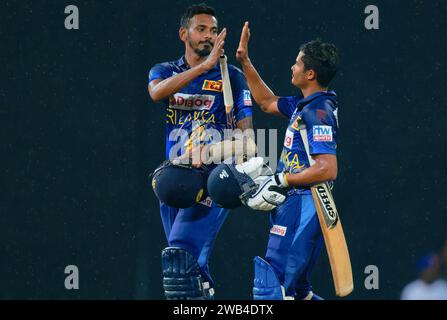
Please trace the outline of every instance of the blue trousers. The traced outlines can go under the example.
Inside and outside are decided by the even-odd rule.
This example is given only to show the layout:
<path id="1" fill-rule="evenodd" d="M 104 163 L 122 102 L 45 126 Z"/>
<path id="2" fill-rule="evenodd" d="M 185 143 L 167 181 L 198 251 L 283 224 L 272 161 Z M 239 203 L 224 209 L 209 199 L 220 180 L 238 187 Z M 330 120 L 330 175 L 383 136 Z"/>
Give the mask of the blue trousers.
<path id="1" fill-rule="evenodd" d="M 205 278 L 214 288 L 214 284 L 209 271 L 208 264 L 210 253 L 218 232 L 226 218 L 228 214 L 228 210 L 214 205 L 210 207 L 200 204 L 185 209 L 181 209 L 168 206 L 164 203 L 160 203 L 160 211 L 165 233 L 169 246 L 174 247 L 179 247 L 187 251 L 197 259 L 202 274 Z"/>
<path id="2" fill-rule="evenodd" d="M 297 191 L 292 191 L 289 195 L 284 203 L 279 206 L 271 213 L 270 218 L 271 228 L 265 260 L 272 266 L 281 283 L 285 288 L 287 296 L 294 296 L 298 299 L 304 298 L 312 288 L 310 282 L 310 275 L 317 259 L 320 254 L 322 246 L 324 242 L 313 199 L 311 194 L 298 194 Z"/>

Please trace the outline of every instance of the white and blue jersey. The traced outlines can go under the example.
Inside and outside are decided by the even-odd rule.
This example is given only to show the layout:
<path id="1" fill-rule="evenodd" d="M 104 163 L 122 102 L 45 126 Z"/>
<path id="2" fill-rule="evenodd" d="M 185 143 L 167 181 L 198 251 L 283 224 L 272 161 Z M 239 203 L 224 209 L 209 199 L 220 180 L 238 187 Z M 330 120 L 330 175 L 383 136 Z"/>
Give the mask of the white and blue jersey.
<path id="1" fill-rule="evenodd" d="M 338 125 L 337 118 L 337 107 L 336 94 L 332 91 L 326 92 L 317 92 L 305 98 L 302 96 L 280 97 L 278 101 L 278 108 L 281 113 L 290 120 L 286 131 L 283 148 L 278 165 L 277 172 L 299 173 L 310 166 L 308 158 L 301 135 L 299 131 L 303 129 L 307 129 L 307 136 L 311 155 L 326 154 L 336 154 Z M 309 189 L 302 189 L 303 192 L 311 194 Z"/>
<path id="2" fill-rule="evenodd" d="M 188 143 L 188 139 L 198 130 L 213 128 L 221 132 L 227 127 L 226 113 L 223 98 L 223 85 L 219 63 L 214 68 L 204 73 L 192 81 L 186 86 L 172 96 L 162 101 L 162 105 L 166 108 L 166 158 L 169 158 L 170 151 L 173 146 L 179 142 L 184 145 Z M 232 65 L 228 65 L 228 69 L 230 78 L 234 101 L 233 117 L 236 123 L 245 118 L 252 115 L 252 103 L 251 96 L 244 77 L 242 71 Z M 150 70 L 149 77 L 149 82 L 158 79 L 166 79 L 189 69 L 188 65 L 183 57 L 176 61 L 168 62 L 157 64 Z M 177 134 L 175 129 L 183 129 L 189 134 L 181 136 Z M 176 155 L 180 156 L 181 149 L 175 151 Z M 203 141 L 203 143 L 210 143 L 210 141 Z"/>
<path id="3" fill-rule="evenodd" d="M 273 269 L 276 277 L 285 290 L 286 295 L 301 299 L 307 296 L 312 289 L 310 282 L 311 272 L 321 251 L 323 240 L 314 202 L 309 188 L 297 188 L 290 190 L 285 202 L 280 205 L 270 214 L 270 232 L 265 259 Z M 307 136 L 311 155 L 326 154 L 336 154 L 336 143 L 338 127 L 337 120 L 337 104 L 335 92 L 318 92 L 305 98 L 301 96 L 291 97 L 281 97 L 278 101 L 278 108 L 282 114 L 290 120 L 285 136 L 283 149 L 278 166 L 278 172 L 299 173 L 310 166 L 302 138 L 299 130 L 306 128 Z M 255 280 L 254 295 L 266 299 L 278 299 L 279 295 L 272 295 L 269 288 L 265 288 L 260 281 Z"/>
<path id="4" fill-rule="evenodd" d="M 170 97 L 161 102 L 166 110 L 166 159 L 179 156 L 197 141 L 201 144 L 207 144 L 213 142 L 206 137 L 202 140 L 202 133 L 207 129 L 216 129 L 222 137 L 223 130 L 227 128 L 227 121 L 225 108 L 223 100 L 223 88 L 220 67 L 218 63 L 214 68 L 197 77 L 186 86 Z M 228 210 L 218 206 L 208 199 L 189 208 L 184 209 L 174 208 L 160 202 L 160 211 L 164 229 L 169 246 L 182 248 L 192 255 L 198 262 L 202 275 L 214 286 L 208 267 L 208 260 L 215 239 L 219 230 L 227 216 Z M 252 103 L 251 96 L 242 72 L 232 65 L 228 65 L 229 73 L 234 101 L 233 115 L 235 123 L 247 117 L 252 116 Z M 183 57 L 176 61 L 161 63 L 154 66 L 149 73 L 149 82 L 158 79 L 166 79 L 190 69 Z M 177 144 L 183 148 L 176 148 Z"/>

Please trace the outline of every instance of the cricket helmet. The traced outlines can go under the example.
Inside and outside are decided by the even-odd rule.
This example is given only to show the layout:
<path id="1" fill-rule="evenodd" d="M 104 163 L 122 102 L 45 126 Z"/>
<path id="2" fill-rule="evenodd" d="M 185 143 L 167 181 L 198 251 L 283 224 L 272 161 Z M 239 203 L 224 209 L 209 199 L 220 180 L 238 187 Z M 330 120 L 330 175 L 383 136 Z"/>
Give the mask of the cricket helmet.
<path id="1" fill-rule="evenodd" d="M 249 197 L 255 193 L 259 186 L 255 180 L 266 170 L 271 174 L 271 169 L 264 165 L 263 166 L 262 158 L 253 158 L 241 165 L 238 165 L 223 163 L 217 166 L 209 175 L 207 183 L 207 190 L 213 201 L 225 208 L 231 209 L 241 206 Z"/>
<path id="2" fill-rule="evenodd" d="M 206 167 L 194 168 L 186 164 L 174 164 L 169 160 L 162 163 L 152 174 L 152 187 L 158 199 L 169 206 L 177 208 L 188 208 L 199 202 L 204 200 L 207 196 L 206 185 L 208 174 Z"/>

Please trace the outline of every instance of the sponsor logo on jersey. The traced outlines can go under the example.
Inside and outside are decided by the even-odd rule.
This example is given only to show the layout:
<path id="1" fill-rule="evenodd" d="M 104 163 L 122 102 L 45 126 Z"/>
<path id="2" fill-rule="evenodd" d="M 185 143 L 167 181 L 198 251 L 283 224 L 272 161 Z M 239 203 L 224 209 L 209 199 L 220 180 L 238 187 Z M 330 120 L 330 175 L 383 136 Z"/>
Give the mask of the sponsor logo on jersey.
<path id="1" fill-rule="evenodd" d="M 185 110 L 210 110 L 214 102 L 215 98 L 213 95 L 186 94 L 182 93 L 176 93 L 175 95 L 170 97 L 169 102 L 169 107 L 174 109 Z"/>
<path id="2" fill-rule="evenodd" d="M 315 141 L 319 141 L 332 142 L 333 140 L 332 126 L 317 125 L 315 126 L 313 126 L 313 140 Z"/>
<path id="3" fill-rule="evenodd" d="M 249 90 L 243 90 L 243 102 L 245 106 L 252 106 L 252 103 L 251 94 Z"/>
<path id="4" fill-rule="evenodd" d="M 284 143 L 284 147 L 291 149 L 293 144 L 294 133 L 292 131 L 288 130 L 286 132 Z"/>
<path id="5" fill-rule="evenodd" d="M 216 81 L 208 80 L 204 80 L 203 87 L 202 85 L 202 90 L 205 90 L 217 92 L 222 92 L 223 90 L 223 84 L 222 80 Z"/>
<path id="6" fill-rule="evenodd" d="M 277 225 L 273 225 L 273 226 L 270 231 L 271 234 L 279 235 L 284 237 L 286 235 L 287 227 Z"/>
<path id="7" fill-rule="evenodd" d="M 207 207 L 211 207 L 213 202 L 211 198 L 209 196 L 204 200 L 197 203 L 201 204 L 207 206 Z"/>

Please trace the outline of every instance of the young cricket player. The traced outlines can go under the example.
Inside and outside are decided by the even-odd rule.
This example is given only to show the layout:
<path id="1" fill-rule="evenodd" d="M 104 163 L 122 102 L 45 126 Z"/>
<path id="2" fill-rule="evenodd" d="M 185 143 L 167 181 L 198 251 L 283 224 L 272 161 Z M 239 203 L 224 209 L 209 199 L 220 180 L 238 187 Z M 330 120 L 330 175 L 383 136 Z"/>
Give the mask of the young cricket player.
<path id="1" fill-rule="evenodd" d="M 323 182 L 335 180 L 337 175 L 336 143 L 338 126 L 337 121 L 337 103 L 335 91 L 328 91 L 328 86 L 336 73 L 338 60 L 337 49 L 334 45 L 316 40 L 303 44 L 291 68 L 292 73 L 291 82 L 299 91 L 296 96 L 282 97 L 276 96 L 263 81 L 250 60 L 248 53 L 248 44 L 251 32 L 247 21 L 242 30 L 240 43 L 237 53 L 237 59 L 241 63 L 248 85 L 255 100 L 263 112 L 287 118 L 289 122 L 284 141 L 283 149 L 276 174 L 263 182 L 256 193 L 245 203 L 254 210 L 271 210 L 271 227 L 266 255 L 264 259 L 259 257 L 255 258 L 255 275 L 253 293 L 255 299 L 281 300 L 286 299 L 322 299 L 311 291 L 310 275 L 322 248 L 323 239 L 317 213 L 309 186 Z M 311 166 L 300 130 L 306 128 L 310 154 L 315 162 Z M 280 189 L 289 189 L 286 197 Z"/>
<path id="2" fill-rule="evenodd" d="M 185 53 L 181 58 L 175 61 L 157 64 L 150 70 L 148 89 L 153 101 L 160 102 L 166 110 L 166 159 L 182 156 L 180 148 L 174 148 L 180 142 L 187 146 L 194 135 L 200 135 L 208 129 L 221 131 L 227 128 L 226 112 L 223 100 L 221 74 L 219 59 L 224 53 L 224 42 L 226 35 L 226 28 L 218 34 L 218 24 L 214 8 L 202 4 L 189 7 L 182 17 L 179 33 L 180 38 L 185 46 Z M 160 202 L 160 212 L 169 247 L 162 251 L 163 282 L 166 298 L 171 299 L 213 299 L 214 285 L 208 266 L 208 261 L 215 238 L 229 211 L 208 200 L 186 208 L 181 208 Z M 228 65 L 234 100 L 234 121 L 237 128 L 243 130 L 252 128 L 252 103 L 246 82 L 241 71 L 232 65 Z M 167 178 L 174 182 L 192 185 L 194 181 L 180 181 L 168 174 Z M 154 189 L 161 188 L 162 182 L 153 180 Z M 186 193 L 192 189 L 185 186 Z M 179 199 L 185 194 L 178 194 Z M 164 191 L 159 189 L 159 194 Z"/>

